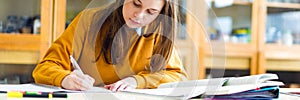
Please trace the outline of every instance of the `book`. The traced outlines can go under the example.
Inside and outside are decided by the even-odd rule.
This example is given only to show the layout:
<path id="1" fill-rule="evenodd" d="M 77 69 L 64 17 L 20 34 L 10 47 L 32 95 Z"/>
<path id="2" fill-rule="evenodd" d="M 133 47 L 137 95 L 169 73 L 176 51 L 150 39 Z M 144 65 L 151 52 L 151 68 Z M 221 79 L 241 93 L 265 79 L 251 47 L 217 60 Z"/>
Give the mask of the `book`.
<path id="1" fill-rule="evenodd" d="M 300 88 L 281 88 L 280 93 L 283 94 L 289 95 L 293 96 L 300 97 Z"/>
<path id="2" fill-rule="evenodd" d="M 278 79 L 278 76 L 275 74 L 258 74 L 260 75 L 256 75 L 237 77 L 232 77 L 216 78 L 210 79 L 194 80 L 175 82 L 166 83 L 162 84 L 156 89 L 133 89 L 125 90 L 125 92 L 129 92 L 136 93 L 152 95 L 172 97 L 178 97 L 176 98 L 186 99 L 198 97 L 205 98 L 213 98 L 211 97 L 218 98 L 244 98 L 242 97 L 249 98 L 278 98 L 279 90 L 279 86 L 285 85 L 282 82 L 278 81 L 273 81 Z"/>
<path id="3" fill-rule="evenodd" d="M 255 89 L 241 92 L 229 94 L 212 95 L 202 95 L 202 97 L 197 97 L 200 98 L 211 98 L 218 99 L 216 98 L 221 99 L 244 99 L 251 100 L 262 99 L 267 100 L 265 99 L 269 100 L 279 98 L 279 87 L 277 86 L 271 86 L 267 87 L 263 87 L 259 89 Z"/>

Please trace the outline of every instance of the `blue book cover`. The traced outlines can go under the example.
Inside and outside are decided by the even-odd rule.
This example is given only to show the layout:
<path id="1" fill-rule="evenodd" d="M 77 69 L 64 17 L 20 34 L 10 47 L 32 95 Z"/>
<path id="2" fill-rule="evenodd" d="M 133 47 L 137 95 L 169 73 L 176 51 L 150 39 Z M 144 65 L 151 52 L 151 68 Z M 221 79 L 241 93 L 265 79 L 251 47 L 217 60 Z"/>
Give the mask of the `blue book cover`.
<path id="1" fill-rule="evenodd" d="M 205 100 L 230 100 L 228 99 L 233 100 L 255 100 L 259 99 L 268 100 L 275 99 L 279 97 L 279 87 L 277 86 L 268 86 L 266 87 L 262 87 L 258 89 L 255 89 L 247 91 L 231 94 L 221 95 L 202 95 L 199 97 L 195 97 L 198 98 L 205 98 Z"/>

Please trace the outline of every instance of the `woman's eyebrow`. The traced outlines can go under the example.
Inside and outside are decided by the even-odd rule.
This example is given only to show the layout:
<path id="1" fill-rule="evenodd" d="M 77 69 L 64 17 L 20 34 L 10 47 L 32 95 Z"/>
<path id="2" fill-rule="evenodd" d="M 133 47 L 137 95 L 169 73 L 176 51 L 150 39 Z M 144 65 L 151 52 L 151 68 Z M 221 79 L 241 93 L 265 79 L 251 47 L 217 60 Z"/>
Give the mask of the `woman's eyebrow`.
<path id="1" fill-rule="evenodd" d="M 140 2 L 141 4 L 143 3 L 139 0 L 136 1 Z"/>
<path id="2" fill-rule="evenodd" d="M 155 11 L 160 11 L 158 9 L 152 8 L 153 9 L 149 9 Z M 142 0 L 136 0 L 137 1 L 142 4 L 144 4 L 140 1 Z M 134 0 L 133 0 L 133 1 L 134 1 Z"/>

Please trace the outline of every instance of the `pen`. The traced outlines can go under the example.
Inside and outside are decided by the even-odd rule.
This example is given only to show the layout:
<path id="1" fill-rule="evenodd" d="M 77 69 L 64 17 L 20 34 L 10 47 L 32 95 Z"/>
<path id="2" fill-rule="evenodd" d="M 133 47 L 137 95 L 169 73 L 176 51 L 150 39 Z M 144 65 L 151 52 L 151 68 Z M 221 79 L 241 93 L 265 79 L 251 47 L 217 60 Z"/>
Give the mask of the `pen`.
<path id="1" fill-rule="evenodd" d="M 11 92 L 7 92 L 7 97 L 12 98 L 18 98 L 27 97 L 42 98 L 67 98 L 67 94 L 62 94 L 47 92 L 24 92 L 10 91 Z"/>
<path id="2" fill-rule="evenodd" d="M 72 64 L 74 69 L 77 70 L 78 70 L 82 73 L 83 73 L 79 65 L 72 55 L 70 55 L 70 60 Z"/>

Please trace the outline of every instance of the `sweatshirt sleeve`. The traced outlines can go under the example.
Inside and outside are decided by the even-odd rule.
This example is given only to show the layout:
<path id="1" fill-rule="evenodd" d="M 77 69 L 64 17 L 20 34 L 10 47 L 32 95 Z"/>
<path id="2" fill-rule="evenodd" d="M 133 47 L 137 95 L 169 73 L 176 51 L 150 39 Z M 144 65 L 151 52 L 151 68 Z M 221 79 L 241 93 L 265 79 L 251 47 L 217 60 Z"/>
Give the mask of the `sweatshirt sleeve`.
<path id="1" fill-rule="evenodd" d="M 69 56 L 72 52 L 72 44 L 74 35 L 74 31 L 76 27 L 76 25 L 80 17 L 80 13 L 72 22 L 69 26 L 64 32 L 51 46 L 46 53 L 44 57 L 37 65 L 32 74 L 34 79 L 36 83 L 51 85 L 53 85 L 61 87 L 61 82 L 64 78 L 66 75 L 70 74 L 72 69 L 71 64 L 69 57 Z"/>
<path id="2" fill-rule="evenodd" d="M 167 66 L 166 65 L 166 70 L 163 70 L 159 72 L 153 73 L 148 72 L 150 71 L 144 71 L 140 72 L 136 75 L 132 76 L 136 79 L 137 83 L 137 88 L 157 88 L 160 84 L 169 82 L 173 82 L 178 81 L 187 80 L 187 76 L 184 70 L 183 65 L 182 65 L 176 50 L 174 48 L 170 59 Z"/>

